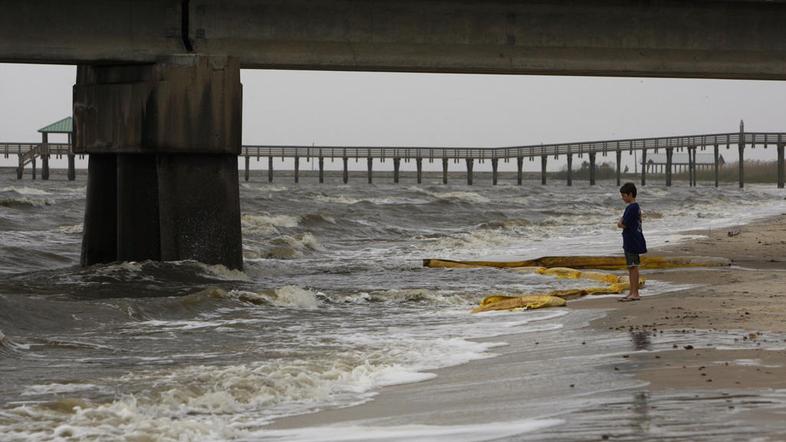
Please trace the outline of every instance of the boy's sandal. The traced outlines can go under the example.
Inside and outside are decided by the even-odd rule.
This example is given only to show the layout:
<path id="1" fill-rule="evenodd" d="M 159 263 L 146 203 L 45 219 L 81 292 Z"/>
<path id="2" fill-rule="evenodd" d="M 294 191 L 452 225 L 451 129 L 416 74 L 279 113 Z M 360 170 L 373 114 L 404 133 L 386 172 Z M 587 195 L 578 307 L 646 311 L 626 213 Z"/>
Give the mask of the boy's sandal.
<path id="1" fill-rule="evenodd" d="M 618 298 L 618 302 L 628 302 L 639 301 L 642 299 L 639 297 L 634 297 L 636 298 L 628 297 L 627 296 L 619 299 Z"/>

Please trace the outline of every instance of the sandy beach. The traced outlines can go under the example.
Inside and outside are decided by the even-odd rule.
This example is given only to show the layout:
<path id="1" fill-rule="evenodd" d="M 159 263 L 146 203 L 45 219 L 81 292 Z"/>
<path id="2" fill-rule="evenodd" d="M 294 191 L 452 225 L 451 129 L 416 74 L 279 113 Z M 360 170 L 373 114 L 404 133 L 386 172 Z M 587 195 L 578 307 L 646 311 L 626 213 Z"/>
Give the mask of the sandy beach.
<path id="1" fill-rule="evenodd" d="M 782 440 L 786 439 L 786 312 L 783 289 L 786 285 L 786 214 L 746 225 L 712 231 L 690 232 L 698 238 L 654 250 L 650 254 L 729 257 L 733 264 L 727 268 L 653 271 L 641 272 L 647 280 L 694 287 L 650 297 L 644 288 L 642 302 L 621 304 L 613 296 L 568 303 L 578 316 L 568 328 L 584 337 L 560 340 L 572 332 L 564 328 L 533 342 L 524 335 L 501 336 L 491 340 L 509 342 L 493 358 L 435 371 L 437 378 L 428 381 L 384 388 L 374 400 L 362 405 L 277 420 L 269 429 L 297 438 L 302 428 L 327 426 L 322 434 L 339 436 L 346 425 L 368 427 L 368 439 L 389 440 L 373 435 L 381 428 L 401 428 L 428 422 L 431 426 L 490 425 L 484 435 L 469 440 L 710 440 Z M 493 422 L 514 422 L 522 416 L 539 421 L 556 418 L 559 423 L 534 432 L 495 432 Z M 564 392 L 558 403 L 541 392 L 546 384 L 552 392 Z"/>

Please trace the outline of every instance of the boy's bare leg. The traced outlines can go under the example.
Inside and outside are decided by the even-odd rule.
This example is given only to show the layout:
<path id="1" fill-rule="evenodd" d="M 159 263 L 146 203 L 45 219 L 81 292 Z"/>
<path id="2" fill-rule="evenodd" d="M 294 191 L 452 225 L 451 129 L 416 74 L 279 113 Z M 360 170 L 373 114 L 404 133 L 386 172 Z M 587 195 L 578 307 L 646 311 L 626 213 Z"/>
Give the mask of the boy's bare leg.
<path id="1" fill-rule="evenodd" d="M 635 299 L 639 298 L 639 266 L 630 266 L 629 269 L 629 282 L 630 280 L 629 294 L 626 298 Z"/>

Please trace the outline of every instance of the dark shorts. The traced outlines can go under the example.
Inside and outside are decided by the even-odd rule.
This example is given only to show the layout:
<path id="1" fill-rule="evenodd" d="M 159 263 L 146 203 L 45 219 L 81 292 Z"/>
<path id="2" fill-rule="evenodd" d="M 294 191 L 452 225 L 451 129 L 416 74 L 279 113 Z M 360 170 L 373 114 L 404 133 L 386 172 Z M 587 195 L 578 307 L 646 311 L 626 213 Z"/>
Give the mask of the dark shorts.
<path id="1" fill-rule="evenodd" d="M 638 267 L 640 264 L 640 255 L 637 253 L 633 253 L 625 251 L 625 255 L 626 263 L 628 267 Z"/>

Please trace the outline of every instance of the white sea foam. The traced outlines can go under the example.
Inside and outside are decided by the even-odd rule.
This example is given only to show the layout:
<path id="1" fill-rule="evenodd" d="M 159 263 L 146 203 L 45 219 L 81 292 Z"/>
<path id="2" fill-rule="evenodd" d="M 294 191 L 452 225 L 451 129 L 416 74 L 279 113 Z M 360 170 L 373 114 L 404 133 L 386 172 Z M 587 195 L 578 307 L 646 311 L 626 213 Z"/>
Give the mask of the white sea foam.
<path id="1" fill-rule="evenodd" d="M 25 396 L 32 396 L 56 394 L 75 393 L 98 389 L 99 387 L 94 384 L 81 384 L 77 383 L 73 384 L 52 383 L 50 384 L 44 384 L 27 386 L 20 395 Z"/>
<path id="2" fill-rule="evenodd" d="M 241 218 L 241 223 L 244 231 L 251 233 L 257 233 L 266 234 L 277 233 L 279 227 L 288 228 L 293 228 L 298 226 L 301 220 L 300 216 L 282 215 L 270 215 L 244 214 Z"/>
<path id="3" fill-rule="evenodd" d="M 13 192 L 22 195 L 50 195 L 51 193 L 41 189 L 34 188 L 28 187 L 23 187 L 9 186 L 1 189 L 0 188 L 0 192 Z"/>
<path id="4" fill-rule="evenodd" d="M 55 229 L 59 232 L 69 234 L 81 234 L 83 231 L 83 225 L 81 222 L 80 224 L 60 226 Z"/>
<path id="5" fill-rule="evenodd" d="M 282 430 L 264 430 L 253 433 L 251 437 L 256 440 L 269 440 L 293 442 L 329 442 L 378 441 L 392 442 L 397 441 L 466 442 L 495 440 L 533 432 L 564 423 L 561 419 L 532 419 L 512 422 L 493 422 L 481 424 L 455 425 L 411 425 L 373 426 L 358 424 L 333 425 Z"/>

